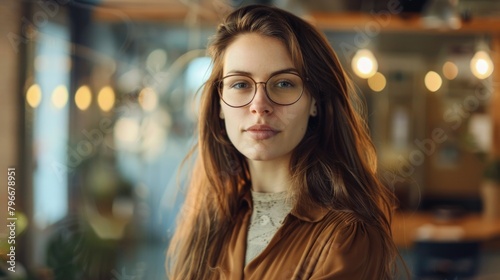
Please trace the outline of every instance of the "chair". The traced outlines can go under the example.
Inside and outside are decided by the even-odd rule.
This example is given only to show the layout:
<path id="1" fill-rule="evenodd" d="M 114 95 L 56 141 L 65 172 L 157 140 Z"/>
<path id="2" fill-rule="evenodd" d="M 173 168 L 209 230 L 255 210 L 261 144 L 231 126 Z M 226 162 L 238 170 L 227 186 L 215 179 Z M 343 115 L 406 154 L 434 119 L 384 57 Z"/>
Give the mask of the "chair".
<path id="1" fill-rule="evenodd" d="M 472 277 L 477 273 L 479 265 L 479 260 L 480 242 L 476 241 L 447 241 L 421 240 L 414 243 L 414 273 L 417 279 L 431 279 L 448 280 L 468 279 Z"/>

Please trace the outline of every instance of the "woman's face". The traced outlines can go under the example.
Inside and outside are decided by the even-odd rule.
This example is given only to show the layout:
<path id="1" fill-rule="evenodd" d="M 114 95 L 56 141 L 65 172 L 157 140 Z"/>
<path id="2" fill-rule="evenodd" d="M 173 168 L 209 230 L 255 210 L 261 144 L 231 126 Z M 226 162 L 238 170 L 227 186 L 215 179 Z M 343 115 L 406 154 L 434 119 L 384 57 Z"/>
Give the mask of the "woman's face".
<path id="1" fill-rule="evenodd" d="M 221 100 L 221 112 L 220 117 L 224 119 L 227 133 L 230 140 L 237 150 L 250 160 L 262 161 L 279 160 L 289 161 L 291 153 L 305 135 L 309 117 L 316 114 L 316 105 L 308 93 L 304 92 L 299 100 L 292 105 L 284 106 L 273 103 L 266 95 L 264 84 L 258 84 L 255 97 L 248 105 L 237 108 L 230 107 Z M 297 73 L 291 58 L 284 44 L 278 39 L 251 33 L 238 36 L 235 41 L 230 44 L 226 50 L 223 62 L 223 76 L 238 74 L 244 74 L 249 76 L 258 83 L 265 82 L 276 72 L 286 70 Z M 243 84 L 237 84 L 236 87 L 240 88 Z"/>

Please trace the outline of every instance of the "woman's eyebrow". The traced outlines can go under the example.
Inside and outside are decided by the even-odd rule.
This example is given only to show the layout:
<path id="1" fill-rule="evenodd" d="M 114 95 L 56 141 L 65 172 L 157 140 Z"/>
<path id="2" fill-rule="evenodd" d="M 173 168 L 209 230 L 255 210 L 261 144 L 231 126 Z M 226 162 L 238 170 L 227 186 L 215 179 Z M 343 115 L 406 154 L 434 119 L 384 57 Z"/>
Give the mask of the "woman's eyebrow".
<path id="1" fill-rule="evenodd" d="M 271 73 L 270 74 L 269 76 L 272 76 L 276 74 L 283 73 L 289 73 L 291 72 L 298 73 L 298 72 L 296 68 L 286 68 L 284 69 L 278 70 Z M 230 70 L 224 75 L 235 74 L 239 74 L 243 75 L 252 76 L 252 73 L 247 71 L 239 70 Z"/>

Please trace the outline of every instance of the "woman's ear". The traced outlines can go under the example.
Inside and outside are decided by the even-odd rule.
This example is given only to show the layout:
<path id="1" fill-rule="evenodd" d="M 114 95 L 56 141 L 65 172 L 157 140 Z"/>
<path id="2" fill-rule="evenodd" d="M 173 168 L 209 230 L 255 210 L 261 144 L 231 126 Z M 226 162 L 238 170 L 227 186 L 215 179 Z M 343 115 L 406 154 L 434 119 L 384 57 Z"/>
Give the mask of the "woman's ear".
<path id="1" fill-rule="evenodd" d="M 317 114 L 317 110 L 316 101 L 313 97 L 312 100 L 310 108 L 310 116 L 315 117 Z"/>

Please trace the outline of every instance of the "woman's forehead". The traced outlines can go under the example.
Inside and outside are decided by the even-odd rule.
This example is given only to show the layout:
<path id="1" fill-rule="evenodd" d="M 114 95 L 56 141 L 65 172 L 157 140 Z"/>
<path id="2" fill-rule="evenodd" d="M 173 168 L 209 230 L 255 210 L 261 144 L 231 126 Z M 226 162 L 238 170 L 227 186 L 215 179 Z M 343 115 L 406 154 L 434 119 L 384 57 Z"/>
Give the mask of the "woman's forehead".
<path id="1" fill-rule="evenodd" d="M 225 50 L 223 60 L 223 75 L 233 72 L 246 72 L 251 75 L 268 74 L 285 69 L 295 69 L 295 66 L 287 47 L 282 41 L 276 38 L 251 33 L 238 36 Z"/>

